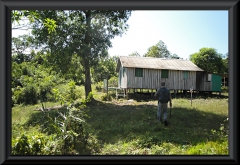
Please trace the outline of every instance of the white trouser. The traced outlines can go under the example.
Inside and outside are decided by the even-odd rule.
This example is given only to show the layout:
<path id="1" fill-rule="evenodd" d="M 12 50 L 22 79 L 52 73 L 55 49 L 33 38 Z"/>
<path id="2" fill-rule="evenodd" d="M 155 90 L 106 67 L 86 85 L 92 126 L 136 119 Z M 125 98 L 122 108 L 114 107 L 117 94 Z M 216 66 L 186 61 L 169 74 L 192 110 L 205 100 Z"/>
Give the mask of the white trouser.
<path id="1" fill-rule="evenodd" d="M 164 116 L 164 120 L 167 120 L 167 103 L 163 103 L 159 102 L 157 112 L 157 117 L 159 121 L 161 117 L 162 119 L 162 113 Z"/>

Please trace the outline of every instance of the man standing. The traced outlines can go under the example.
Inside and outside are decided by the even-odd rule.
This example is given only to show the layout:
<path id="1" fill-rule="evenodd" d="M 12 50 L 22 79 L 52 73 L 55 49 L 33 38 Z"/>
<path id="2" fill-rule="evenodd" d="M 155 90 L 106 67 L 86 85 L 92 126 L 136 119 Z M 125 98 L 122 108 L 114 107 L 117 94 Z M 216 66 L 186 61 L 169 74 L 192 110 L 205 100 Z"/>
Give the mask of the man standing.
<path id="1" fill-rule="evenodd" d="M 170 91 L 169 89 L 165 87 L 165 82 L 163 82 L 162 81 L 161 86 L 157 91 L 154 96 L 159 96 L 158 103 L 157 115 L 157 119 L 162 123 L 163 123 L 162 120 L 162 113 L 164 116 L 164 125 L 167 126 L 168 126 L 167 115 L 167 103 L 169 102 L 170 107 L 172 107 L 172 101 Z"/>

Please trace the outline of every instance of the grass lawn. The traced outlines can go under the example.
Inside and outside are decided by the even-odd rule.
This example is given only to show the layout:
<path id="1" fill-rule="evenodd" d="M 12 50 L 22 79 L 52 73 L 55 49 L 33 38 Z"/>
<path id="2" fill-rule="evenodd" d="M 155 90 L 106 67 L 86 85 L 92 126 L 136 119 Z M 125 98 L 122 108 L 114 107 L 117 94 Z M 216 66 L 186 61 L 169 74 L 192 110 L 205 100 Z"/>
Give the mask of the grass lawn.
<path id="1" fill-rule="evenodd" d="M 221 97 L 215 95 L 208 97 L 198 97 L 194 96 L 192 100 L 192 106 L 190 97 L 184 97 L 180 96 L 172 99 L 173 106 L 171 110 L 172 114 L 169 122 L 169 126 L 166 127 L 156 120 L 157 102 L 156 98 L 152 98 L 144 95 L 132 95 L 127 99 L 121 98 L 117 100 L 107 101 L 101 101 L 102 93 L 94 91 L 93 95 L 95 100 L 83 110 L 90 117 L 86 118 L 86 123 L 85 131 L 89 134 L 94 135 L 98 141 L 100 147 L 98 152 L 94 155 L 204 155 L 213 155 L 217 154 L 224 155 L 228 155 L 228 135 L 227 131 L 228 125 L 228 97 L 226 93 Z M 33 123 L 41 118 L 42 112 L 35 110 L 41 105 L 34 105 L 32 106 L 16 106 L 12 108 L 12 138 L 14 139 L 24 132 L 29 133 L 39 131 L 45 134 L 41 125 Z M 48 107 L 57 105 L 57 103 L 47 103 Z M 48 112 L 53 114 L 55 112 Z"/>

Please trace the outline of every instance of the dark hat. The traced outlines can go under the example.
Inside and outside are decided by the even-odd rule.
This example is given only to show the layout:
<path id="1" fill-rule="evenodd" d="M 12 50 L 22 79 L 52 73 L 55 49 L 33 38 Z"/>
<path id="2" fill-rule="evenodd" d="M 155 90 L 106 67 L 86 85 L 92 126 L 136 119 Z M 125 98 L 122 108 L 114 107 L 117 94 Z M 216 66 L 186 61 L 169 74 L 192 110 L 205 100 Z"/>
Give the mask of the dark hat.
<path id="1" fill-rule="evenodd" d="M 161 86 L 165 86 L 165 82 L 161 82 Z"/>

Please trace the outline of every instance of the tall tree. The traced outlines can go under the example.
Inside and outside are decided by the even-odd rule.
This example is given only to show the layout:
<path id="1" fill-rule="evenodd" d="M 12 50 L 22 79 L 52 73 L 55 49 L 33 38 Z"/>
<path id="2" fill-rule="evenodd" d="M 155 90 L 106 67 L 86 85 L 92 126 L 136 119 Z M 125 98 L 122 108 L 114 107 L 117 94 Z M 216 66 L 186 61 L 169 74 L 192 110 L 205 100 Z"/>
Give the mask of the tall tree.
<path id="1" fill-rule="evenodd" d="M 122 35 L 128 28 L 127 21 L 131 14 L 131 11 L 127 10 L 112 11 L 108 10 L 86 10 L 82 11 L 78 10 L 61 11 L 51 10 L 49 11 L 44 10 L 40 11 L 35 11 L 34 15 L 33 28 L 33 34 L 38 40 L 50 52 L 49 60 L 53 65 L 56 69 L 65 74 L 70 66 L 69 64 L 73 55 L 76 54 L 80 57 L 80 62 L 83 67 L 84 72 L 85 76 L 85 96 L 87 97 L 90 92 L 92 91 L 91 86 L 91 82 L 90 67 L 98 64 L 99 60 L 104 54 L 103 52 L 112 46 L 110 40 L 118 35 Z"/>
<path id="2" fill-rule="evenodd" d="M 190 61 L 191 61 L 199 67 L 205 71 L 209 72 L 210 73 L 214 73 L 222 75 L 224 71 L 224 66 L 222 58 L 222 55 L 218 53 L 217 52 L 214 48 L 208 48 L 204 47 L 206 48 L 201 48 L 198 52 L 190 55 Z"/>
<path id="3" fill-rule="evenodd" d="M 136 57 L 140 57 L 140 54 L 136 51 L 128 55 L 131 56 Z"/>
<path id="4" fill-rule="evenodd" d="M 145 56 L 143 57 L 151 57 L 164 58 L 162 57 L 169 58 L 170 56 L 170 52 L 167 48 L 167 47 L 163 41 L 161 39 L 157 44 L 152 46 L 149 48 L 148 49 L 147 53 L 143 55 Z"/>

